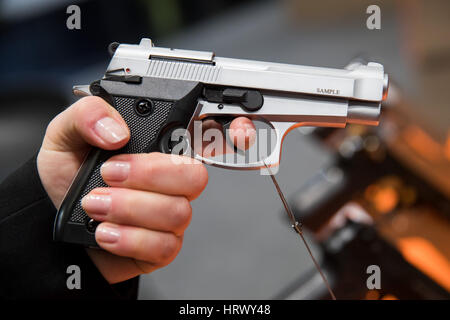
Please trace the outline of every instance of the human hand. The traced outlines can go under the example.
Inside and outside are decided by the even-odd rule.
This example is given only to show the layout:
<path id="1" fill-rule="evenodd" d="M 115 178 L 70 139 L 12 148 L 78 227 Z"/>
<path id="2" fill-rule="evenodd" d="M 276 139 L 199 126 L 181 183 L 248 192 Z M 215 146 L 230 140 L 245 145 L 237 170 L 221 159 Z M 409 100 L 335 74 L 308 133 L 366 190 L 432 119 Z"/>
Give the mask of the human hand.
<path id="1" fill-rule="evenodd" d="M 206 168 L 197 161 L 187 157 L 157 153 L 120 155 L 112 157 L 103 166 L 101 171 L 104 181 L 111 187 L 93 189 L 82 201 L 82 206 L 90 217 L 101 222 L 96 231 L 96 241 L 103 250 L 87 249 L 88 254 L 101 273 L 109 283 L 121 282 L 141 274 L 151 272 L 168 264 L 175 258 L 182 246 L 183 235 L 191 219 L 192 211 L 190 202 L 201 194 L 207 183 L 208 177 Z M 122 147 L 129 141 L 129 129 L 117 111 L 99 97 L 86 97 L 81 99 L 54 118 L 48 127 L 37 160 L 38 171 L 43 185 L 56 208 L 60 206 L 63 198 L 86 154 L 92 146 L 107 150 L 114 150 Z M 230 126 L 230 136 L 234 138 L 240 135 L 245 135 L 245 141 L 251 141 L 254 131 L 253 123 L 245 118 L 236 118 Z"/>

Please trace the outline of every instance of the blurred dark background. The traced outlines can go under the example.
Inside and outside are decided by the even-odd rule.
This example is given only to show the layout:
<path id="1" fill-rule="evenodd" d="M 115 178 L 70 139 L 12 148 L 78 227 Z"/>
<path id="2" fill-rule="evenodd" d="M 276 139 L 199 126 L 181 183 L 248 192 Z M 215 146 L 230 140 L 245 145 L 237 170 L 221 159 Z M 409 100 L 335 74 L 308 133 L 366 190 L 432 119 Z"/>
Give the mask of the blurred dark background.
<path id="1" fill-rule="evenodd" d="M 450 23 L 446 16 L 450 9 L 447 1 L 371 1 L 347 0 L 338 2 L 329 0 L 304 1 L 298 0 L 273 1 L 239 0 L 146 0 L 126 1 L 98 0 L 71 1 L 53 0 L 0 0 L 0 180 L 38 151 L 47 123 L 76 99 L 71 94 L 71 87 L 76 84 L 87 84 L 101 77 L 109 61 L 107 46 L 110 42 L 137 43 L 143 37 L 151 38 L 158 46 L 213 51 L 219 56 L 341 68 L 353 58 L 360 56 L 382 63 L 396 86 L 392 91 L 386 109 L 394 108 L 400 99 L 407 101 L 405 115 L 411 115 L 429 139 L 438 145 L 442 168 L 441 180 L 446 180 L 450 156 L 450 116 L 448 83 L 450 79 Z M 313 266 L 305 250 L 300 246 L 280 210 L 280 203 L 268 178 L 253 172 L 237 172 L 209 167 L 210 183 L 204 194 L 193 203 L 194 217 L 181 254 L 170 266 L 142 278 L 140 298 L 273 298 Z M 316 173 L 336 161 L 336 153 L 308 135 L 308 130 L 294 130 L 286 139 L 283 151 L 283 159 L 278 178 L 287 195 L 291 196 Z M 81 30 L 68 30 L 66 26 L 66 7 L 75 3 L 81 7 Z M 381 30 L 367 30 L 366 25 L 366 7 L 376 3 L 381 9 Z M 438 191 L 448 196 L 448 183 Z M 320 260 L 320 249 L 312 244 Z M 419 173 L 427 171 L 422 167 L 414 169 Z"/>

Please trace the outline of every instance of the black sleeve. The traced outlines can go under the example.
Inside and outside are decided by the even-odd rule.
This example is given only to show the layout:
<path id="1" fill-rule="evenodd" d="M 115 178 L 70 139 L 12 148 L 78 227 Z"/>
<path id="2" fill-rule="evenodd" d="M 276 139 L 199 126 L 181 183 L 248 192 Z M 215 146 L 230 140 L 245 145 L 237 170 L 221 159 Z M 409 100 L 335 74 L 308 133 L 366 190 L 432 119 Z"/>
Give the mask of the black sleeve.
<path id="1" fill-rule="evenodd" d="M 35 298 L 80 299 L 137 299 L 138 277 L 115 285 L 109 285 L 92 262 L 82 247 L 53 242 L 52 237 L 53 224 L 56 210 L 41 184 L 36 165 L 36 156 L 3 181 L 0 186 L 0 298 L 7 299 Z M 76 265 L 80 267 L 81 273 L 81 289 L 68 289 L 66 283 L 69 276 L 66 269 L 71 265 Z"/>

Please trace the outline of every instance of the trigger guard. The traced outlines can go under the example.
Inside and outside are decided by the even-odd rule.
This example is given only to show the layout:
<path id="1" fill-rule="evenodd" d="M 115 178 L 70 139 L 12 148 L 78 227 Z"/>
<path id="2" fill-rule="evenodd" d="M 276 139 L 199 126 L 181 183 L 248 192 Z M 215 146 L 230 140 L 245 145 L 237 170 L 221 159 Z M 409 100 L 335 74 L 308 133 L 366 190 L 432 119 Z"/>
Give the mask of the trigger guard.
<path id="1" fill-rule="evenodd" d="M 272 128 L 276 130 L 276 138 L 277 140 L 275 148 L 268 156 L 255 162 L 247 163 L 225 163 L 209 158 L 205 158 L 195 152 L 190 156 L 206 164 L 221 168 L 239 170 L 247 170 L 264 169 L 278 167 L 281 159 L 281 155 L 282 145 L 285 135 L 294 128 L 300 126 L 298 123 L 292 122 L 268 122 Z M 227 135 L 226 130 L 230 125 L 234 117 L 230 117 L 210 117 L 222 125 L 223 130 L 223 134 L 225 134 L 227 143 L 240 154 L 242 151 L 236 148 L 231 140 Z M 191 151 L 193 150 L 190 139 L 188 139 L 187 142 Z M 209 119 L 206 118 L 202 120 Z"/>

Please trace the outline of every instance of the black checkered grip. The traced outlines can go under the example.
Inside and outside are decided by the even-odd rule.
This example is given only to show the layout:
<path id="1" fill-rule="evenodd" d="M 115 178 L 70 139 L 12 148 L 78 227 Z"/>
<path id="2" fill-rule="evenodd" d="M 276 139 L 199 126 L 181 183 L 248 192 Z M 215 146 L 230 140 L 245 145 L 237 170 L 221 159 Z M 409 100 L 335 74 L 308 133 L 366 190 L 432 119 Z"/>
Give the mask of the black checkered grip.
<path id="1" fill-rule="evenodd" d="M 129 143 L 124 147 L 117 151 L 102 151 L 104 152 L 91 174 L 79 198 L 76 203 L 73 211 L 70 217 L 69 221 L 73 223 L 78 223 L 85 224 L 87 216 L 81 206 L 81 199 L 96 187 L 107 187 L 102 178 L 100 172 L 100 168 L 103 163 L 113 155 L 127 153 L 127 154 L 138 153 L 149 151 L 149 147 L 157 137 L 160 131 L 166 122 L 173 104 L 172 102 L 160 101 L 153 100 L 154 111 L 147 117 L 142 117 L 137 115 L 134 110 L 136 99 L 125 97 L 114 97 L 114 103 L 116 108 L 128 125 L 131 132 L 131 137 Z"/>

